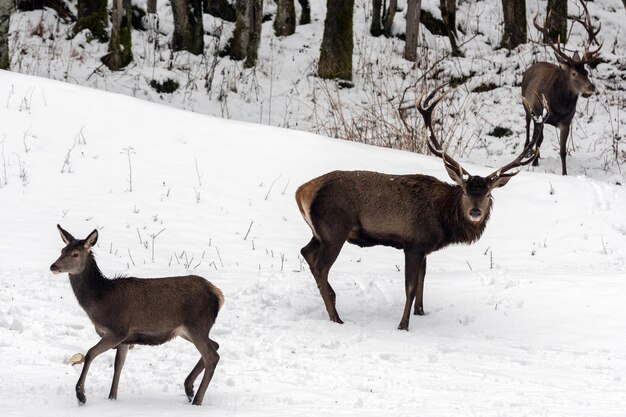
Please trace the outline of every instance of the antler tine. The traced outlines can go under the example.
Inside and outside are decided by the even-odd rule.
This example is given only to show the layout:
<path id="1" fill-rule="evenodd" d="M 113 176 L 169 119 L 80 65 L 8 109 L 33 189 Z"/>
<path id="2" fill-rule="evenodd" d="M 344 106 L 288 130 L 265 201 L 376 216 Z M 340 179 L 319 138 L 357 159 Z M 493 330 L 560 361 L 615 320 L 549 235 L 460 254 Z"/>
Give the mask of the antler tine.
<path id="1" fill-rule="evenodd" d="M 534 93 L 539 100 L 541 107 L 539 114 L 536 114 L 525 98 L 526 97 L 522 97 L 523 104 L 527 108 L 535 122 L 535 128 L 533 132 L 533 137 L 530 142 L 514 160 L 495 171 L 486 178 L 490 181 L 494 181 L 498 178 L 504 176 L 511 177 L 518 174 L 523 166 L 527 165 L 535 159 L 538 151 L 535 147 L 537 141 L 543 129 L 543 125 L 549 114 L 549 108 L 546 97 L 543 94 L 540 98 L 536 91 L 535 93 Z M 514 168 L 521 168 L 516 171 L 510 173 L 506 172 Z"/>
<path id="2" fill-rule="evenodd" d="M 598 42 L 596 38 L 601 29 L 601 22 L 599 22 L 597 27 L 594 27 L 586 3 L 581 0 L 581 5 L 584 12 L 579 16 L 568 15 L 568 18 L 581 24 L 587 33 L 588 38 L 584 46 L 585 52 L 582 58 L 577 62 L 580 63 L 585 64 L 596 58 L 600 51 L 603 45 L 603 41 Z M 589 49 L 594 42 L 599 47 L 592 51 L 589 50 Z"/>
<path id="3" fill-rule="evenodd" d="M 538 12 L 533 20 L 533 23 L 535 27 L 540 33 L 544 35 L 544 39 L 547 41 L 547 45 L 556 53 L 558 57 L 562 59 L 571 64 L 575 64 L 574 63 L 573 59 L 562 51 L 560 45 L 560 38 L 555 47 L 554 43 L 551 40 L 551 38 L 546 28 L 539 25 L 539 16 Z"/>
<path id="4" fill-rule="evenodd" d="M 417 108 L 424 120 L 425 125 L 429 130 L 429 140 L 427 141 L 427 145 L 430 151 L 435 155 L 443 159 L 445 165 L 458 173 L 461 177 L 469 174 L 461 165 L 444 151 L 439 140 L 436 137 L 432 124 L 432 113 L 434 109 L 453 89 L 451 89 L 443 93 L 431 102 L 437 93 L 444 88 L 448 84 L 443 84 L 437 87 L 424 98 L 424 93 L 418 99 Z"/>

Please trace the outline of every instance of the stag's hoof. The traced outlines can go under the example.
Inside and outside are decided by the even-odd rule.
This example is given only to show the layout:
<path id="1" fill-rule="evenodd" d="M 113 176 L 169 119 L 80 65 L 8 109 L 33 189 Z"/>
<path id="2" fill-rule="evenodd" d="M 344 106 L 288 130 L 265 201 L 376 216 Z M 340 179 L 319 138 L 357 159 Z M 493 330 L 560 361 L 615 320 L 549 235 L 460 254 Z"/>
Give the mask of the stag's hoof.
<path id="1" fill-rule="evenodd" d="M 331 317 L 331 321 L 339 324 L 343 324 L 344 322 L 338 317 L 340 316 L 334 316 L 336 317 Z"/>
<path id="2" fill-rule="evenodd" d="M 117 398 L 117 396 L 113 394 L 110 394 L 108 398 L 110 400 L 116 400 Z"/>
<path id="3" fill-rule="evenodd" d="M 423 308 L 419 307 L 415 309 L 414 314 L 414 315 L 423 316 L 425 315 Z"/>
<path id="4" fill-rule="evenodd" d="M 80 392 L 76 392 L 76 396 L 78 401 L 78 405 L 81 406 L 85 404 L 86 402 L 86 397 L 84 393 Z"/>
<path id="5" fill-rule="evenodd" d="M 401 321 L 398 327 L 399 331 L 400 330 L 408 331 L 409 329 L 409 325 L 408 321 Z"/>
<path id="6" fill-rule="evenodd" d="M 185 387 L 185 392 L 189 402 L 193 401 L 194 393 L 193 387 Z"/>
<path id="7" fill-rule="evenodd" d="M 202 404 L 202 399 L 200 399 L 194 398 L 193 403 L 192 401 L 192 405 L 201 406 Z"/>

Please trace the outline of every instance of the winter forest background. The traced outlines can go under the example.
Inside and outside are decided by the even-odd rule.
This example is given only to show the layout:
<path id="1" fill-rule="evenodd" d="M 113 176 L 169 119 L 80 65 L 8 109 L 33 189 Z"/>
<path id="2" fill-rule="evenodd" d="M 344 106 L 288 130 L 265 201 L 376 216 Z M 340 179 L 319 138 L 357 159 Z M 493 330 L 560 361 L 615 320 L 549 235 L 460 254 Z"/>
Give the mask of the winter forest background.
<path id="1" fill-rule="evenodd" d="M 568 176 L 562 176 L 556 129 L 546 125 L 539 167 L 528 167 L 494 194 L 494 208 L 483 237 L 471 246 L 451 246 L 429 256 L 425 288 L 425 316 L 411 318 L 410 332 L 396 330 L 404 299 L 403 252 L 382 247 L 364 249 L 346 244 L 329 275 L 344 325 L 329 322 L 315 282 L 298 251 L 312 236 L 293 199 L 298 185 L 334 169 L 426 174 L 450 182 L 442 162 L 427 151 L 423 122 L 414 105 L 418 96 L 445 82 L 457 87 L 437 109 L 433 121 L 450 154 L 473 174 L 484 175 L 512 160 L 523 147 L 525 131 L 520 85 L 524 71 L 535 61 L 555 62 L 554 54 L 532 23 L 536 14 L 568 51 L 583 50 L 588 33 L 570 17 L 582 13 L 579 0 L 275 0 L 79 0 L 0 0 L 0 69 L 0 115 L 0 416 L 132 415 L 307 416 L 624 416 L 626 367 L 623 296 L 626 292 L 626 196 L 624 189 L 626 150 L 626 4 L 617 0 L 594 0 L 586 3 L 603 45 L 598 58 L 587 67 L 597 93 L 578 102 L 568 145 Z M 66 277 L 48 272 L 63 245 L 55 227 L 58 223 L 79 238 L 97 228 L 101 236 L 94 250 L 103 273 L 147 277 L 200 274 L 222 289 L 226 300 L 210 336 L 219 343 L 221 358 L 202 407 L 189 407 L 181 384 L 198 357 L 194 347 L 180 339 L 156 348 L 139 346 L 129 352 L 116 402 L 106 400 L 115 355 L 109 352 L 96 359 L 88 377 L 86 408 L 78 408 L 73 390 L 81 368 L 67 363 L 72 354 L 84 352 L 98 340 L 91 323 L 76 301 Z"/>

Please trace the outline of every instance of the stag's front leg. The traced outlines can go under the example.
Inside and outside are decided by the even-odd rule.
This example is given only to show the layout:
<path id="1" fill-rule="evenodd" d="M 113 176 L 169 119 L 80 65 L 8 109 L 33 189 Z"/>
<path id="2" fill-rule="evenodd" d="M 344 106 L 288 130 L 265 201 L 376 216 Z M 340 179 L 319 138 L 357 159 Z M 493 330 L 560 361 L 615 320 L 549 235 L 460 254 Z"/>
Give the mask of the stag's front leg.
<path id="1" fill-rule="evenodd" d="M 560 155 L 562 166 L 562 175 L 567 175 L 566 163 L 567 149 L 567 142 L 569 135 L 570 125 L 561 124 L 559 127 L 560 133 L 559 143 L 560 145 Z"/>
<path id="2" fill-rule="evenodd" d="M 420 251 L 414 248 L 405 248 L 405 281 L 406 301 L 403 315 L 400 323 L 398 329 L 408 331 L 410 314 L 411 309 L 416 293 L 418 286 L 418 273 L 424 259 L 424 254 Z"/>
<path id="3" fill-rule="evenodd" d="M 424 257 L 418 273 L 418 280 L 416 294 L 415 306 L 414 311 L 414 315 L 421 315 L 421 316 L 425 315 L 423 307 L 423 295 L 424 283 L 426 268 L 426 257 Z"/>
<path id="4" fill-rule="evenodd" d="M 99 355 L 104 352 L 115 347 L 119 344 L 120 340 L 111 336 L 105 336 L 87 352 L 82 370 L 78 381 L 75 388 L 77 398 L 80 406 L 86 403 L 86 397 L 84 393 L 84 385 L 88 371 L 92 361 Z"/>

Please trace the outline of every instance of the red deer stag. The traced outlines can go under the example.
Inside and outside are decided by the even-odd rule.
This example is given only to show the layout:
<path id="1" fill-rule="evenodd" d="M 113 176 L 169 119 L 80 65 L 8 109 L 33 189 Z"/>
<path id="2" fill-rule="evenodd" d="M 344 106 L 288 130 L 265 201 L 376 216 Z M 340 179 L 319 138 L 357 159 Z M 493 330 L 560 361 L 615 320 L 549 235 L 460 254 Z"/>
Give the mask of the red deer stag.
<path id="1" fill-rule="evenodd" d="M 423 289 L 427 255 L 451 244 L 475 242 L 481 236 L 489 218 L 492 205 L 491 190 L 503 186 L 520 171 L 510 171 L 532 162 L 535 156 L 533 149 L 538 130 L 534 134 L 535 138 L 513 161 L 485 177 L 472 176 L 457 162 L 443 151 L 432 126 L 431 117 L 433 110 L 446 94 L 441 95 L 429 105 L 440 87 L 419 103 L 418 108 L 430 133 L 428 145 L 432 152 L 443 160 L 449 176 L 457 185 L 452 185 L 427 175 L 391 175 L 367 171 L 336 171 L 325 174 L 302 185 L 296 190 L 296 200 L 300 211 L 313 233 L 311 240 L 301 251 L 313 274 L 331 321 L 342 323 L 335 306 L 336 294 L 328 282 L 328 273 L 346 241 L 362 247 L 382 245 L 404 250 L 405 258 L 405 279 L 406 301 L 399 329 L 408 331 L 410 310 L 416 296 L 414 315 L 423 315 Z M 545 115 L 534 118 L 540 126 Z"/>
<path id="2" fill-rule="evenodd" d="M 550 48 L 554 50 L 556 58 L 561 66 L 545 62 L 539 62 L 530 66 L 523 75 L 522 84 L 522 94 L 528 105 L 524 107 L 526 115 L 526 138 L 525 145 L 529 144 L 531 113 L 529 109 L 536 113 L 541 106 L 538 97 L 545 97 L 550 110 L 550 114 L 545 122 L 559 129 L 560 133 L 559 139 L 562 174 L 567 176 L 566 162 L 567 144 L 572 120 L 575 114 L 578 96 L 589 97 L 594 93 L 596 88 L 589 79 L 585 65 L 596 59 L 603 44 L 596 42 L 596 37 L 600 30 L 600 24 L 597 28 L 593 27 L 585 2 L 581 1 L 583 9 L 583 16 L 568 16 L 573 20 L 582 24 L 588 34 L 588 38 L 584 53 L 581 58 L 577 52 L 571 57 L 562 51 L 559 43 L 555 44 L 551 42 L 547 30 L 539 24 L 537 15 L 534 21 L 534 26 L 542 33 Z M 542 125 L 536 144 L 538 156 L 543 139 Z M 594 42 L 599 46 L 594 50 L 589 49 Z M 532 164 L 537 167 L 539 157 Z M 536 122 L 532 130 L 537 129 Z"/>
<path id="3" fill-rule="evenodd" d="M 179 336 L 193 343 L 202 356 L 184 382 L 186 394 L 195 405 L 201 405 L 206 390 L 219 360 L 218 344 L 209 338 L 209 332 L 224 301 L 222 291 L 200 276 L 187 276 L 147 279 L 125 277 L 109 279 L 102 274 L 91 250 L 98 240 L 98 233 L 96 229 L 83 240 L 79 240 L 57 225 L 62 238 L 66 245 L 61 252 L 61 256 L 51 265 L 50 270 L 55 274 L 68 273 L 72 288 L 79 303 L 88 315 L 101 339 L 87 352 L 83 368 L 75 388 L 78 401 L 82 406 L 86 401 L 84 390 L 85 380 L 92 361 L 100 354 L 110 349 L 116 349 L 113 381 L 108 399 L 116 399 L 121 372 L 130 344 L 159 345 Z M 204 374 L 195 398 L 193 386 L 195 380 L 204 369 Z"/>

